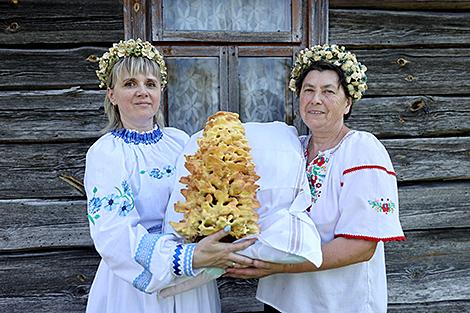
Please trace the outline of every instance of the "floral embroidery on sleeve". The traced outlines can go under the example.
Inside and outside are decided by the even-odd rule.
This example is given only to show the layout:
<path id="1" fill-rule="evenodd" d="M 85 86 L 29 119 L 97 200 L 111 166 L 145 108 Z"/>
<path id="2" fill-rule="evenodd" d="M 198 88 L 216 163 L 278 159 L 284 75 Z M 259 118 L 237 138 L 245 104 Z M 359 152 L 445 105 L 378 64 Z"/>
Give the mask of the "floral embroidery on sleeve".
<path id="1" fill-rule="evenodd" d="M 147 173 L 150 177 L 152 177 L 157 179 L 161 179 L 164 177 L 169 177 L 175 174 L 176 170 L 175 166 L 169 165 L 167 165 L 161 169 L 157 168 L 154 168 L 150 170 L 142 170 L 138 173 L 143 174 Z"/>
<path id="2" fill-rule="evenodd" d="M 119 187 L 117 186 L 114 188 L 117 190 L 117 194 L 112 193 L 108 195 L 101 198 L 97 197 L 96 194 L 98 192 L 98 188 L 96 187 L 93 188 L 93 194 L 92 198 L 88 201 L 88 218 L 93 225 L 96 223 L 94 222 L 102 216 L 98 213 L 103 207 L 106 211 L 113 212 L 117 207 L 117 214 L 120 216 L 127 216 L 132 209 L 134 209 L 134 197 L 128 182 L 124 180 Z"/>
<path id="3" fill-rule="evenodd" d="M 376 210 L 378 212 L 384 213 L 386 214 L 393 213 L 396 207 L 394 203 L 388 198 L 387 197 L 384 201 L 384 198 L 380 198 L 373 201 L 370 200 L 368 201 L 372 208 Z"/>

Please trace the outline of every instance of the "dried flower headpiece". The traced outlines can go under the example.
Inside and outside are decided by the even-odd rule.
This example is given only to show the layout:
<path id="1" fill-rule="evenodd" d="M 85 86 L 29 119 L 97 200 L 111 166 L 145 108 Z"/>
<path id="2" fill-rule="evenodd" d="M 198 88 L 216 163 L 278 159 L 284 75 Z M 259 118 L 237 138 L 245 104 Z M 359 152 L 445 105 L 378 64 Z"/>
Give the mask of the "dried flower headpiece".
<path id="1" fill-rule="evenodd" d="M 296 92 L 296 82 L 300 77 L 303 71 L 309 67 L 314 61 L 325 61 L 335 65 L 341 68 L 345 75 L 347 88 L 354 101 L 361 99 L 363 93 L 367 88 L 367 77 L 365 73 L 367 70 L 366 66 L 357 61 L 355 54 L 352 53 L 346 50 L 344 46 L 332 45 L 324 44 L 326 45 L 316 45 L 300 51 L 296 58 L 295 63 L 290 76 L 289 88 L 294 92 Z"/>
<path id="2" fill-rule="evenodd" d="M 107 87 L 107 83 L 108 79 L 111 74 L 113 67 L 120 58 L 127 57 L 145 57 L 156 62 L 160 68 L 161 84 L 162 87 L 166 85 L 167 81 L 167 69 L 162 55 L 150 42 L 139 39 L 129 39 L 131 40 L 122 41 L 114 44 L 108 51 L 104 53 L 102 57 L 98 59 L 99 63 L 99 70 L 95 71 L 100 81 L 100 88 Z"/>

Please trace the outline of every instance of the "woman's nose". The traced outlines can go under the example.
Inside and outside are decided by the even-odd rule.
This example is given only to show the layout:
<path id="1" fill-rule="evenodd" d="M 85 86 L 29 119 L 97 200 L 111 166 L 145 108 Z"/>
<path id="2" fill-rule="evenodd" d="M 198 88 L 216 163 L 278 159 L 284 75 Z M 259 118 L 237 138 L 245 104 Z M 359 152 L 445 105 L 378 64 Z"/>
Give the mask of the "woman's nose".
<path id="1" fill-rule="evenodd" d="M 148 91 L 145 85 L 139 85 L 137 89 L 137 96 L 148 96 Z"/>
<path id="2" fill-rule="evenodd" d="M 314 92 L 311 97 L 311 102 L 315 104 L 320 103 L 322 102 L 321 93 L 319 92 Z"/>

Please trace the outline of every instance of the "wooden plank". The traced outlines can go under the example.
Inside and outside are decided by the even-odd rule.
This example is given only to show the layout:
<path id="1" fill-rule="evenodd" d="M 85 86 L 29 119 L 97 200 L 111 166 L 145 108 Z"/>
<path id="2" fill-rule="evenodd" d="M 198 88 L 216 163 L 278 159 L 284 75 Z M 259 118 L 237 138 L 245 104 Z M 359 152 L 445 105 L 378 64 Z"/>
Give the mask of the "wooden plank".
<path id="1" fill-rule="evenodd" d="M 448 138 L 434 138 L 412 139 L 405 140 L 401 139 L 382 140 L 389 153 L 393 163 L 397 176 L 398 181 L 403 182 L 420 181 L 435 181 L 457 179 L 470 179 L 470 173 L 467 168 L 470 168 L 470 137 L 450 137 Z M 455 163 L 451 167 L 449 163 Z"/>
<path id="2" fill-rule="evenodd" d="M 58 175 L 69 174 L 79 179 L 83 177 L 86 152 L 92 142 L 76 143 L 13 144 L 0 144 L 0 192 L 0 199 L 35 198 L 59 198 L 81 195 L 60 179 Z M 470 157 L 469 159 L 470 137 L 451 137 L 447 138 L 401 139 L 387 139 L 383 141 L 391 156 L 399 182 L 411 182 L 421 180 L 433 181 L 438 180 L 469 179 Z"/>
<path id="3" fill-rule="evenodd" d="M 0 33 L 0 44 L 9 45 L 13 44 L 52 43 L 66 43 L 115 42 L 123 38 L 124 33 L 122 1 L 108 0 L 79 0 L 75 1 L 57 0 L 37 0 L 33 1 L 15 1 L 0 1 L 0 24 L 3 29 Z"/>
<path id="4" fill-rule="evenodd" d="M 407 241 L 386 244 L 387 256 L 387 270 L 390 307 L 397 313 L 398 308 L 408 308 L 405 312 L 411 312 L 410 306 L 421 312 L 430 307 L 436 312 L 438 307 L 453 309 L 469 306 L 470 290 L 468 283 L 470 276 L 470 258 L 468 252 L 470 248 L 470 229 L 411 232 L 407 233 Z M 0 303 L 12 309 L 8 312 L 23 312 L 18 309 L 25 309 L 19 304 L 24 297 L 28 304 L 35 300 L 41 305 L 36 312 L 58 312 L 56 311 L 43 311 L 40 307 L 51 308 L 61 305 L 69 305 L 73 308 L 81 305 L 83 310 L 87 293 L 99 260 L 98 255 L 90 249 L 84 250 L 67 250 L 48 252 L 12 253 L 0 254 L 0 275 L 3 279 L 0 285 Z M 241 312 L 245 310 L 259 310 L 259 304 L 254 298 L 254 281 L 225 280 L 219 280 L 224 312 Z M 54 275 L 50 275 L 53 268 Z"/>
<path id="5" fill-rule="evenodd" d="M 470 301 L 461 301 L 439 302 L 427 302 L 416 304 L 392 304 L 388 306 L 387 313 L 444 313 L 455 313 L 470 312 Z"/>
<path id="6" fill-rule="evenodd" d="M 309 0 L 308 3 L 308 12 L 310 12 L 308 19 L 309 37 L 307 43 L 308 47 L 309 46 L 320 44 L 325 44 L 329 42 L 329 28 L 330 24 L 329 19 L 330 14 L 329 11 L 329 0 Z"/>
<path id="7" fill-rule="evenodd" d="M 457 229 L 411 232 L 406 233 L 407 240 L 402 242 L 395 242 L 386 244 L 387 277 L 389 289 L 389 302 L 400 304 L 417 304 L 443 301 L 470 301 L 470 287 L 468 283 L 470 279 L 470 229 Z"/>
<path id="8" fill-rule="evenodd" d="M 0 128 L 0 142 L 18 142 L 72 140 L 91 138 L 96 139 L 99 135 L 99 131 L 106 125 L 107 119 L 104 113 L 103 100 L 105 95 L 105 91 L 84 90 L 76 88 L 61 90 L 39 91 L 24 92 L 18 91 L 8 91 L 0 93 L 0 124 L 4 127 Z"/>
<path id="9" fill-rule="evenodd" d="M 10 89 L 27 89 L 25 90 L 50 88 L 63 89 L 73 86 L 89 87 L 97 89 L 99 84 L 98 78 L 96 77 L 95 72 L 98 68 L 98 64 L 88 60 L 96 60 L 96 56 L 100 56 L 108 49 L 95 47 L 79 47 L 81 48 L 52 50 L 16 49 L 0 49 L 0 58 L 2 61 L 2 66 L 0 69 L 0 90 Z"/>
<path id="10" fill-rule="evenodd" d="M 466 10 L 470 9 L 470 0 L 418 0 L 414 1 L 404 0 L 379 1 L 373 0 L 330 0 L 330 7 L 335 8 L 366 8 L 383 9 L 406 10 Z"/>
<path id="11" fill-rule="evenodd" d="M 93 244 L 89 233 L 88 220 L 86 216 L 86 200 L 78 200 L 72 201 L 32 199 L 30 200 L 0 200 L 0 210 L 5 213 L 3 218 L 4 222 L 0 227 L 0 251 L 16 251 L 29 249 L 48 248 L 69 248 L 86 247 L 91 248 Z"/>
<path id="12" fill-rule="evenodd" d="M 407 231 L 443 228 L 470 228 L 470 210 L 468 210 L 470 195 L 470 181 L 463 182 L 451 182 L 441 183 L 423 184 L 399 187 L 400 215 L 400 219 L 403 229 Z"/>
<path id="13" fill-rule="evenodd" d="M 446 49 L 390 49 L 368 50 L 355 50 L 359 60 L 367 66 L 368 83 L 369 89 L 365 92 L 366 96 L 382 96 L 387 95 L 391 96 L 420 95 L 459 95 L 470 93 L 470 65 L 470 49 Z"/>
<path id="14" fill-rule="evenodd" d="M 124 14 L 124 27 L 125 39 L 135 39 L 139 38 L 143 40 L 149 40 L 150 36 L 147 31 L 150 27 L 150 21 L 146 18 L 148 15 L 147 13 L 149 4 L 147 0 L 123 0 L 124 4 L 123 6 Z"/>
<path id="15" fill-rule="evenodd" d="M 77 200 L 69 200 L 15 199 L 13 200 L 0 200 L 0 210 L 3 214 L 3 222 L 0 226 L 0 251 L 13 251 L 42 248 L 63 248 L 92 247 L 92 242 L 89 235 L 88 222 L 86 218 L 86 203 L 85 199 Z M 470 188 L 470 182 L 448 182 L 437 184 L 423 184 L 399 187 L 400 207 L 400 219 L 404 230 L 422 230 L 438 228 L 470 228 L 470 210 L 468 210 L 468 203 Z"/>
<path id="16" fill-rule="evenodd" d="M 470 94 L 470 66 L 470 49 L 384 49 L 380 50 L 356 50 L 359 59 L 368 66 L 369 86 L 366 96 L 388 96 L 445 95 L 455 95 Z M 98 81 L 95 75 L 97 64 L 86 60 L 103 53 L 106 49 L 95 47 L 84 47 L 73 49 L 49 50 L 7 49 L 0 49 L 0 57 L 4 62 L 0 72 L 0 90 L 27 89 L 60 89 L 72 86 L 80 86 L 86 89 L 90 88 L 97 89 Z M 403 67 L 399 64 L 403 59 L 408 62 Z"/>
<path id="17" fill-rule="evenodd" d="M 470 133 L 470 97 L 450 97 L 428 96 L 406 96 L 402 97 L 388 97 L 366 98 L 363 99 L 353 106 L 351 117 L 345 123 L 353 129 L 364 130 L 373 133 L 380 138 L 407 137 L 416 137 L 449 136 L 466 135 Z"/>
<path id="18" fill-rule="evenodd" d="M 331 42 L 338 43 L 345 45 L 367 46 L 371 48 L 410 45 L 414 46 L 418 44 L 430 46 L 443 45 L 463 46 L 465 43 L 470 42 L 470 12 L 446 12 L 408 11 L 350 10 L 332 9 L 330 12 L 330 38 Z"/>

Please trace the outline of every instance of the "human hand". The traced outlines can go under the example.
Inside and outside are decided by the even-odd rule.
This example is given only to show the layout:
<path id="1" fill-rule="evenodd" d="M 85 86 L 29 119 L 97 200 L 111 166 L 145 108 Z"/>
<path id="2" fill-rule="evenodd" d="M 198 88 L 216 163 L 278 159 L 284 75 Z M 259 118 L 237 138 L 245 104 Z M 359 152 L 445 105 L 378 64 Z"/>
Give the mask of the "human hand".
<path id="1" fill-rule="evenodd" d="M 226 226 L 224 229 L 202 239 L 196 246 L 193 257 L 193 268 L 208 267 L 216 267 L 226 269 L 230 267 L 248 267 L 253 265 L 253 260 L 247 257 L 240 255 L 234 252 L 242 250 L 253 244 L 256 240 L 256 238 L 248 239 L 238 243 L 224 243 L 219 241 L 230 232 L 230 226 Z"/>
<path id="2" fill-rule="evenodd" d="M 253 266 L 244 268 L 236 267 L 228 268 L 224 276 L 235 278 L 246 279 L 260 278 L 268 276 L 273 274 L 285 272 L 285 264 L 275 263 L 258 260 L 253 260 Z"/>

